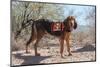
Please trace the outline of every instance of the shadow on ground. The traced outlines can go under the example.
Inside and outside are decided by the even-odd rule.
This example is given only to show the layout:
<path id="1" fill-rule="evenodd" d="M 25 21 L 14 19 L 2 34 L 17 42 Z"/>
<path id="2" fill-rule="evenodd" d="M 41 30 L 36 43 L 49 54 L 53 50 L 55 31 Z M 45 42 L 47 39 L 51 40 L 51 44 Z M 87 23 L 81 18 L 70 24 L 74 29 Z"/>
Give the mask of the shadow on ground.
<path id="1" fill-rule="evenodd" d="M 76 52 L 86 52 L 91 51 L 95 51 L 97 49 L 92 45 L 87 45 L 83 46 L 83 47 L 76 50 L 77 51 L 72 51 L 73 53 Z"/>
<path id="2" fill-rule="evenodd" d="M 39 64 L 41 61 L 51 57 L 52 56 L 23 56 L 22 53 L 17 53 L 16 55 L 15 53 L 15 57 L 19 59 L 23 59 L 25 61 L 20 65 L 28 65 L 35 64 Z"/>

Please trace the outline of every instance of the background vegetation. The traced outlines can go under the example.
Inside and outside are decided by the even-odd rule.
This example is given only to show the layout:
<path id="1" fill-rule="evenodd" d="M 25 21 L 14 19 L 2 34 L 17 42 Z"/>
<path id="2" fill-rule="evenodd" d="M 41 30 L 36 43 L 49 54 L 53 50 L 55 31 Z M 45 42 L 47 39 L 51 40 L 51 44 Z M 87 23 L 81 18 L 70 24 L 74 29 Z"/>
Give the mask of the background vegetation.
<path id="1" fill-rule="evenodd" d="M 55 21 L 63 21 L 67 16 L 71 15 L 76 17 L 77 21 L 83 16 L 82 12 L 80 12 L 82 11 L 78 12 L 77 13 L 75 8 L 71 8 L 69 7 L 70 5 L 66 6 L 68 5 L 55 4 L 41 3 L 24 2 L 19 2 L 15 1 L 13 2 L 12 0 L 11 13 L 11 41 L 12 48 L 13 52 L 15 50 L 20 50 L 25 49 L 25 44 L 29 39 L 31 31 L 31 26 L 32 24 L 28 22 L 28 21 L 32 19 L 35 20 L 42 19 L 40 18 L 49 19 Z M 96 24 L 95 19 L 96 21 L 95 16 L 95 7 L 93 6 L 87 6 L 88 8 L 92 8 L 90 9 L 84 9 L 83 12 L 85 12 L 84 18 L 81 18 L 85 21 L 80 22 L 76 22 L 78 23 L 78 27 L 74 32 L 73 30 L 72 37 L 72 45 L 80 45 L 95 44 L 95 22 Z M 48 43 L 49 46 L 48 41 L 53 40 L 57 39 L 56 38 L 52 36 L 48 35 L 46 35 L 46 37 L 45 35 L 41 41 L 43 45 L 44 43 L 46 47 Z M 76 10 L 80 10 L 82 9 L 78 9 Z M 31 48 L 33 47 L 31 44 Z M 84 24 L 85 23 L 87 24 Z"/>

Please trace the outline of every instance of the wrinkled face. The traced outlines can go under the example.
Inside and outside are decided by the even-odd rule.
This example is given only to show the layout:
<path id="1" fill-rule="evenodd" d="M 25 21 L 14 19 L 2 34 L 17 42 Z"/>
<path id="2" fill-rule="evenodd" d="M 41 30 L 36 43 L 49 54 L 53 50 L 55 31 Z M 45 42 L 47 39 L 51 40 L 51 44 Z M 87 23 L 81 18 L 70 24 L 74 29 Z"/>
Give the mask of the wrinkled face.
<path id="1" fill-rule="evenodd" d="M 77 26 L 76 23 L 75 18 L 72 16 L 71 16 L 67 17 L 68 18 L 64 21 L 66 28 L 65 26 L 66 31 L 70 31 L 69 32 L 73 30 L 74 28 L 75 30 Z"/>
<path id="2" fill-rule="evenodd" d="M 71 31 L 73 30 L 75 21 L 74 19 L 70 19 L 68 22 L 69 27 Z"/>
<path id="3" fill-rule="evenodd" d="M 73 20 L 72 18 L 71 21 L 70 19 L 68 23 L 71 24 L 69 25 L 73 27 L 75 22 L 74 18 Z"/>

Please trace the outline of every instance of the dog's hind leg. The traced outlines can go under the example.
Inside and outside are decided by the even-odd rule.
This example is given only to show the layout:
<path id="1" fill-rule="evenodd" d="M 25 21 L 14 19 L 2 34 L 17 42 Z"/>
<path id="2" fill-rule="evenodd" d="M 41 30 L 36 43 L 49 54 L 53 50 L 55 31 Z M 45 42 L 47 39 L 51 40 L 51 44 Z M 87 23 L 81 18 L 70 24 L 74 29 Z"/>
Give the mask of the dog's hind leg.
<path id="1" fill-rule="evenodd" d="M 36 40 L 36 36 L 33 34 L 31 34 L 31 36 L 27 43 L 26 44 L 26 53 L 29 53 L 28 48 L 31 42 L 35 41 Z"/>
<path id="2" fill-rule="evenodd" d="M 29 40 L 26 44 L 26 53 L 30 53 L 28 52 L 28 48 L 29 44 L 32 42 L 32 38 L 31 36 Z"/>
<path id="3" fill-rule="evenodd" d="M 26 44 L 26 53 L 29 53 L 28 48 L 29 44 L 33 41 L 36 40 L 36 35 L 35 24 L 33 22 L 32 26 L 32 30 L 30 38 Z"/>
<path id="4" fill-rule="evenodd" d="M 38 44 L 39 40 L 36 40 L 35 45 L 34 43 L 34 48 L 35 56 L 40 56 L 40 55 L 37 51 Z"/>
<path id="5" fill-rule="evenodd" d="M 40 56 L 40 55 L 37 51 L 38 44 L 42 37 L 43 37 L 45 33 L 43 29 L 42 30 L 38 30 L 37 33 L 37 38 L 35 44 L 34 44 L 35 56 Z"/>

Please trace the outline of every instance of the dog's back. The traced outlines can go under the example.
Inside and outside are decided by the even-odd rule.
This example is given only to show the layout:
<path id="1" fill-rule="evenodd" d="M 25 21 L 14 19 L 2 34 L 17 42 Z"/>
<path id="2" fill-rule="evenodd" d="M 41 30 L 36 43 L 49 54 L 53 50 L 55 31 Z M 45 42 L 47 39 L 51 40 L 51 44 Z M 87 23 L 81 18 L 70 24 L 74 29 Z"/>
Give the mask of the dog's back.
<path id="1" fill-rule="evenodd" d="M 33 23 L 36 25 L 37 31 L 45 31 L 50 34 L 56 36 L 60 36 L 62 31 L 53 31 L 52 29 L 52 25 L 54 22 L 47 19 L 40 19 L 38 20 L 37 20 Z"/>

